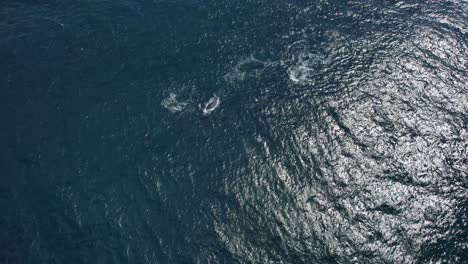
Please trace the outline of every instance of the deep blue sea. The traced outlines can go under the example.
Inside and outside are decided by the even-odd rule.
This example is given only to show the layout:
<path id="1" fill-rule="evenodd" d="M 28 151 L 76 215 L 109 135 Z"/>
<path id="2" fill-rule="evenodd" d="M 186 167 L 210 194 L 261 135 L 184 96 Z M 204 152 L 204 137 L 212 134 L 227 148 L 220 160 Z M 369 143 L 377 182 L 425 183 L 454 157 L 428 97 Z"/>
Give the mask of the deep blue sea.
<path id="1" fill-rule="evenodd" d="M 0 263 L 143 263 L 468 263 L 468 0 L 419 1 L 185 0 L 1 0 L 0 11 Z"/>

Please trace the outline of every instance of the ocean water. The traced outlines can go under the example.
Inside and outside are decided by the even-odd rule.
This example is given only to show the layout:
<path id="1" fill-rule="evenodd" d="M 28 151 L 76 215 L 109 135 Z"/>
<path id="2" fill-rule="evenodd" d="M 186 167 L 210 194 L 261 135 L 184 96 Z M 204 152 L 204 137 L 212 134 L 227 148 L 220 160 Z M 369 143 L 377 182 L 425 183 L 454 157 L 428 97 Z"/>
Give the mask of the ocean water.
<path id="1" fill-rule="evenodd" d="M 0 263 L 468 263 L 468 2 L 464 0 L 421 1 L 183 0 L 78 0 L 74 1 L 5 0 L 0 3 L 0 99 L 2 123 L 0 133 Z M 215 94 L 221 102 L 209 115 L 203 115 L 202 109 Z"/>

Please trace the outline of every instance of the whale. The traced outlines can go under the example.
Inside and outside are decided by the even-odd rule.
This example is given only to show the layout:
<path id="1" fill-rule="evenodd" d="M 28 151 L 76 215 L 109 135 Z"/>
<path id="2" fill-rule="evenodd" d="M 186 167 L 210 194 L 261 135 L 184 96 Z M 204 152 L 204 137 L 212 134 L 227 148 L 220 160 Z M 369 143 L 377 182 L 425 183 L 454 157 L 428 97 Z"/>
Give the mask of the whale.
<path id="1" fill-rule="evenodd" d="M 209 114 L 213 111 L 218 107 L 220 103 L 220 98 L 217 96 L 215 95 L 212 97 L 206 102 L 204 107 L 202 111 L 204 115 L 208 115 Z"/>

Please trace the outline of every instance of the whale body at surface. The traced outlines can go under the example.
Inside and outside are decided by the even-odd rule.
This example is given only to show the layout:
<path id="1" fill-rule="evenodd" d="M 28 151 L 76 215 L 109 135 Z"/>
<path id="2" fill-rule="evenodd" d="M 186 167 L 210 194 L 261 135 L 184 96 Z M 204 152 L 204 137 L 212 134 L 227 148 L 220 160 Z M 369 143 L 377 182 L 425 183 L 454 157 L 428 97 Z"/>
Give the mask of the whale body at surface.
<path id="1" fill-rule="evenodd" d="M 204 115 L 208 115 L 209 114 L 213 111 L 218 107 L 220 103 L 220 98 L 217 96 L 215 95 L 206 102 L 204 107 L 202 111 Z"/>

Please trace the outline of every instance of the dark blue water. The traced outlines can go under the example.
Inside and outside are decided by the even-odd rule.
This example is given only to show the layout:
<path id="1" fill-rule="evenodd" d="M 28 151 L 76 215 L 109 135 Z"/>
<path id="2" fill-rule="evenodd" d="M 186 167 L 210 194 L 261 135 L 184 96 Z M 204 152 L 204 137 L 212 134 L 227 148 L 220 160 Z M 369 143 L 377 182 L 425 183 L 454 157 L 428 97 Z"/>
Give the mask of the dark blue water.
<path id="1" fill-rule="evenodd" d="M 4 0 L 0 5 L 0 178 L 0 263 L 467 263 L 468 259 L 468 5 L 465 0 L 421 1 L 358 1 L 120 0 L 36 1 Z M 220 104 L 208 115 L 201 112 L 212 96 L 219 96 Z"/>

